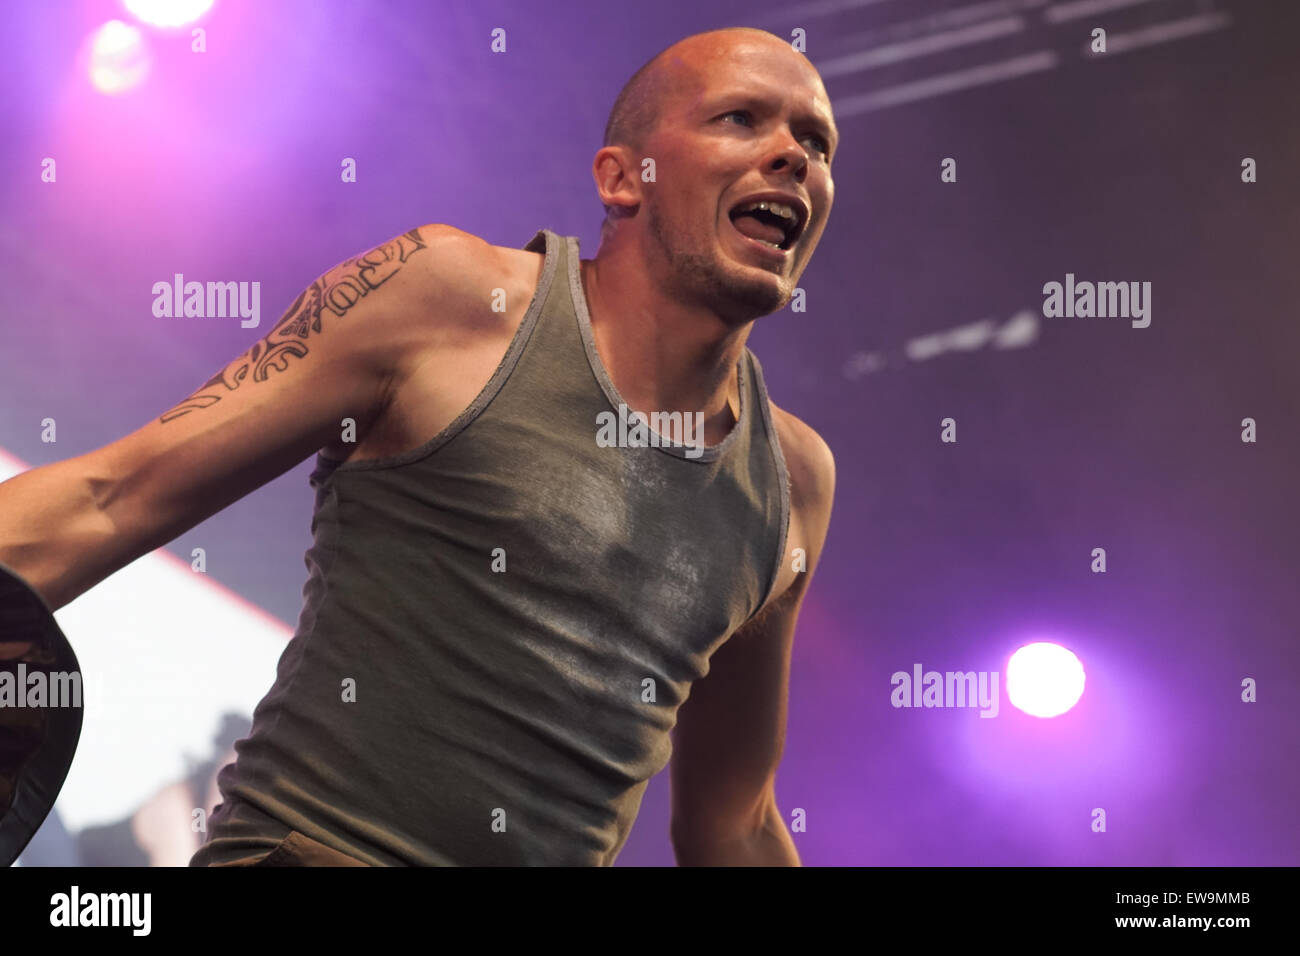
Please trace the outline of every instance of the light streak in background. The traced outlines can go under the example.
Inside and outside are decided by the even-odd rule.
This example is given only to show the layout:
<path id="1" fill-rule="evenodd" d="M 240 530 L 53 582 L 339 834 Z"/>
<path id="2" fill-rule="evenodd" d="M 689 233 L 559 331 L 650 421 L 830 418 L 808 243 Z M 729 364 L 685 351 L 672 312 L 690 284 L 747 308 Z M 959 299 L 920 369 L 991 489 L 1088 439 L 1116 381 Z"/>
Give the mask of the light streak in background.
<path id="1" fill-rule="evenodd" d="M 78 657 L 83 677 L 83 727 L 77 752 L 55 808 L 68 829 L 111 822 L 129 814 L 164 784 L 186 775 L 186 756 L 199 760 L 211 753 L 213 733 L 227 711 L 249 715 L 273 682 L 276 664 L 292 628 L 161 548 L 134 561 L 54 613 Z M 0 449 L 0 482 L 31 467 Z"/>

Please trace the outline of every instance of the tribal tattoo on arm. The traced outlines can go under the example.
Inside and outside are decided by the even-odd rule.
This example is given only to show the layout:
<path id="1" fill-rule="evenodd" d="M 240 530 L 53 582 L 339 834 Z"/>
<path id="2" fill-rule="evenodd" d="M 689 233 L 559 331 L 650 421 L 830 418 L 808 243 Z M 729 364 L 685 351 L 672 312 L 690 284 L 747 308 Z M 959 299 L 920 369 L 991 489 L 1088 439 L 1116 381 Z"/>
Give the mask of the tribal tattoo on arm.
<path id="1" fill-rule="evenodd" d="M 322 333 L 322 318 L 327 316 L 342 317 L 362 299 L 391 278 L 412 255 L 428 247 L 416 228 L 332 269 L 300 294 L 274 329 L 181 402 L 159 417 L 163 424 L 196 410 L 210 407 L 220 401 L 223 396 L 248 382 L 266 381 L 272 371 L 283 372 L 290 367 L 290 358 L 300 359 L 308 354 L 308 337 Z"/>

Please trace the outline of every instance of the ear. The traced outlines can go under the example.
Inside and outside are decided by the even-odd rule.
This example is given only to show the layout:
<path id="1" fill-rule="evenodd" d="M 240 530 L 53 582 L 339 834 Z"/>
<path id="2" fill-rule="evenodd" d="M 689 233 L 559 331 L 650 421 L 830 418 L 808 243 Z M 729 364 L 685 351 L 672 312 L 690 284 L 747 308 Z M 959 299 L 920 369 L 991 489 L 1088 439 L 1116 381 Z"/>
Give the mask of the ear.
<path id="1" fill-rule="evenodd" d="M 639 207 L 643 196 L 639 172 L 640 162 L 627 145 L 603 146 L 596 154 L 593 160 L 592 173 L 600 201 L 604 206 L 613 208 L 615 216 L 631 214 Z"/>

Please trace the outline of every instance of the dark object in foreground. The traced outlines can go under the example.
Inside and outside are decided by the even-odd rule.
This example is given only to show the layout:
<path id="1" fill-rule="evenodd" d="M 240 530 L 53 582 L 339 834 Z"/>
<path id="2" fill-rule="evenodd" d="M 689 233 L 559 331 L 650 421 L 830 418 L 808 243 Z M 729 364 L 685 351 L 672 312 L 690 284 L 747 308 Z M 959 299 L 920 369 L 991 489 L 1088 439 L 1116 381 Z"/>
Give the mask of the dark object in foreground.
<path id="1" fill-rule="evenodd" d="M 48 815 L 62 787 L 76 751 L 82 724 L 81 678 L 75 653 L 42 598 L 18 575 L 0 563 L 0 866 L 11 866 Z M 59 699 L 59 691 L 76 687 L 72 701 Z M 44 675 L 44 687 L 38 697 L 35 688 L 42 680 L 36 675 Z"/>

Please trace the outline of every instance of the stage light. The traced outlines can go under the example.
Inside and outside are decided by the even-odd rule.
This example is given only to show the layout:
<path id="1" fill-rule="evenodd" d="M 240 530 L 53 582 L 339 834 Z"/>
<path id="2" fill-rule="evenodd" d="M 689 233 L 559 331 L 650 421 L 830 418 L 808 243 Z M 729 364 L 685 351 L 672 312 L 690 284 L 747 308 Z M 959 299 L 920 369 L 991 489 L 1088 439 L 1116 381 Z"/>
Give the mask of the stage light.
<path id="1" fill-rule="evenodd" d="M 214 0 L 124 0 L 124 5 L 127 10 L 143 22 L 152 26 L 167 28 L 178 27 L 196 21 L 212 7 Z"/>
<path id="2" fill-rule="evenodd" d="M 104 24 L 94 35 L 91 43 L 89 73 L 91 81 L 99 91 L 112 95 L 120 93 L 135 86 L 145 78 L 149 69 L 149 56 L 139 29 L 117 19 Z"/>
<path id="3" fill-rule="evenodd" d="M 1081 663 L 1073 653 L 1064 647 L 1048 642 L 1037 642 L 1020 648 L 1012 654 L 1006 669 L 1006 689 L 1009 701 L 1019 709 L 1033 716 L 1044 718 L 1057 716 L 1071 709 L 1079 700 L 1084 690 L 1085 674 Z"/>

